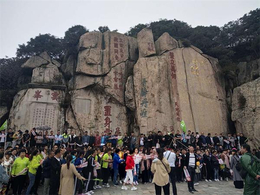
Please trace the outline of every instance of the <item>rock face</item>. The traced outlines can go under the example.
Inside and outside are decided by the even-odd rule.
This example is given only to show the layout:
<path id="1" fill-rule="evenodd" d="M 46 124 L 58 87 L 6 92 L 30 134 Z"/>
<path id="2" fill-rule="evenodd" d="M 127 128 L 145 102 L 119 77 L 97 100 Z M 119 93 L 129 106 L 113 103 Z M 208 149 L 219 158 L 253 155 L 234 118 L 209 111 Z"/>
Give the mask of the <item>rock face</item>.
<path id="1" fill-rule="evenodd" d="M 234 89 L 232 99 L 232 119 L 235 123 L 236 129 L 238 133 L 242 132 L 245 136 L 249 138 L 249 143 L 257 148 L 260 147 L 260 133 L 259 129 L 260 125 L 260 80 L 259 78 L 251 82 L 246 83 Z"/>
<path id="2" fill-rule="evenodd" d="M 139 53 L 139 57 L 145 57 L 150 56 L 156 54 L 155 46 L 152 31 L 151 29 L 144 29 L 140 31 L 137 36 L 138 45 Z"/>
<path id="3" fill-rule="evenodd" d="M 95 87 L 91 89 L 82 89 L 73 91 L 71 95 L 72 95 L 71 102 L 71 106 L 67 113 L 66 121 L 75 129 L 89 130 L 93 132 L 97 131 L 101 132 L 105 131 L 108 132 L 112 131 L 113 132 L 117 131 L 126 132 L 127 130 L 127 121 L 126 110 L 124 106 L 119 104 L 110 97 Z"/>
<path id="4" fill-rule="evenodd" d="M 227 122 L 225 99 L 225 94 L 216 81 L 213 74 L 215 73 L 209 60 L 193 49 L 191 48 L 178 48 L 171 51 L 167 52 L 160 56 L 140 58 L 134 67 L 134 83 L 137 112 L 137 121 L 141 132 L 146 132 L 150 130 L 162 130 L 168 132 L 173 129 L 180 129 L 180 121 L 184 120 L 188 129 L 195 130 L 198 132 L 227 132 Z"/>
<path id="5" fill-rule="evenodd" d="M 18 92 L 15 97 L 10 112 L 8 125 L 12 128 L 16 130 L 29 130 L 33 128 L 40 128 L 44 126 L 48 126 L 55 132 L 64 128 L 65 121 L 64 118 L 64 109 L 62 106 L 65 97 L 65 93 L 62 88 L 66 89 L 65 88 L 63 76 L 59 70 L 60 64 L 58 61 L 51 59 L 46 51 L 38 56 L 34 56 L 27 60 L 24 65 L 21 66 L 24 68 L 33 68 L 33 72 L 30 84 L 31 88 L 25 89 Z M 57 90 L 52 90 L 53 86 L 56 89 L 58 85 L 61 89 Z"/>
<path id="6" fill-rule="evenodd" d="M 56 132 L 59 129 L 63 129 L 64 123 L 64 112 L 60 105 L 61 102 L 64 97 L 64 92 L 57 90 L 53 90 L 38 88 L 33 89 L 29 89 L 20 91 L 15 97 L 12 108 L 10 112 L 9 119 L 9 123 L 10 127 L 15 129 L 24 131 L 25 129 L 29 130 L 34 127 L 39 128 L 37 127 L 47 126 Z"/>
<path id="7" fill-rule="evenodd" d="M 221 80 L 218 76 L 217 60 L 203 54 L 197 47 L 184 48 L 181 43 L 172 38 L 169 34 L 165 32 L 155 43 L 151 29 L 144 29 L 137 34 L 137 39 L 115 32 L 90 32 L 82 35 L 79 41 L 77 56 L 67 56 L 66 61 L 61 64 L 50 58 L 46 52 L 38 56 L 31 57 L 22 67 L 27 68 L 33 68 L 33 73 L 29 89 L 20 91 L 15 98 L 10 115 L 10 126 L 16 129 L 30 129 L 36 126 L 49 125 L 54 131 L 65 128 L 72 128 L 78 131 L 103 132 L 126 132 L 133 131 L 137 133 L 146 133 L 151 130 L 156 131 L 160 130 L 166 132 L 180 129 L 180 121 L 184 120 L 188 129 L 201 132 L 227 132 L 227 122 L 225 96 Z"/>
<path id="8" fill-rule="evenodd" d="M 253 81 L 254 80 L 258 78 L 259 78 L 260 74 L 260 59 L 258 59 L 248 63 L 244 62 L 240 62 L 238 65 L 238 77 L 237 82 L 238 80 L 238 85 L 241 85 L 247 82 Z"/>
<path id="9" fill-rule="evenodd" d="M 63 77 L 62 79 L 62 74 L 60 73 L 58 68 L 56 66 L 52 65 L 52 66 L 41 67 L 37 67 L 33 69 L 33 72 L 31 82 L 34 83 L 54 84 L 64 84 Z"/>

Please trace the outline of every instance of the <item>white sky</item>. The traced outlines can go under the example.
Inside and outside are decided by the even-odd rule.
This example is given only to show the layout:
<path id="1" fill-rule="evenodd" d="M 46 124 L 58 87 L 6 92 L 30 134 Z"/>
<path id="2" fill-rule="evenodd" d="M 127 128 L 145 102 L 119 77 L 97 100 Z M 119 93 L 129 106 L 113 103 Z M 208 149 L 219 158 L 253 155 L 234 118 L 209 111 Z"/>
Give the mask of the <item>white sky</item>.
<path id="1" fill-rule="evenodd" d="M 90 30 L 96 30 L 100 26 L 107 26 L 112 30 L 118 29 L 119 32 L 124 33 L 139 23 L 148 23 L 161 19 L 176 19 L 186 22 L 193 27 L 200 25 L 206 26 L 213 25 L 222 26 L 228 22 L 239 18 L 250 11 L 260 7 L 260 0 L 170 0 L 166 1 L 160 0 L 155 1 L 143 0 L 129 0 L 113 1 L 105 0 L 101 1 L 97 0 L 72 0 L 68 1 L 62 0 L 0 0 L 0 58 L 7 56 L 11 57 L 15 56 L 16 50 L 19 44 L 25 43 L 39 34 L 49 33 L 58 37 L 63 37 L 66 30 L 72 26 L 79 24 L 84 26 Z"/>

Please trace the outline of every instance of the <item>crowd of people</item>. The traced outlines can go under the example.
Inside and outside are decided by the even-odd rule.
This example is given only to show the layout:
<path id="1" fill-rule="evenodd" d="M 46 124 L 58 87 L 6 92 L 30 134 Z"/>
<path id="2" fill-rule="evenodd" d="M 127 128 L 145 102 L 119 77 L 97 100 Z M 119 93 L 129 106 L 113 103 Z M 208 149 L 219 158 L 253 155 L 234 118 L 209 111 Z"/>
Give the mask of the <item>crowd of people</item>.
<path id="1" fill-rule="evenodd" d="M 88 134 L 88 131 L 78 135 L 72 130 L 62 132 L 58 131 L 56 135 L 51 131 L 37 131 L 34 127 L 32 130 L 23 132 L 21 131 L 14 132 L 10 128 L 6 134 L 0 131 L 0 161 L 2 166 L 0 166 L 0 175 L 2 175 L 1 190 L 1 194 L 12 194 L 17 195 L 24 194 L 28 195 L 33 194 L 37 195 L 39 186 L 43 185 L 43 194 L 58 195 L 86 194 L 89 195 L 101 188 L 109 188 L 111 184 L 116 186 L 121 185 L 121 190 L 137 190 L 139 183 L 154 183 L 156 194 L 161 194 L 162 188 L 165 194 L 169 194 L 170 181 L 172 185 L 172 191 L 174 195 L 177 195 L 177 191 L 176 182 L 187 182 L 189 192 L 192 193 L 196 192 L 195 186 L 201 181 L 212 182 L 227 181 L 232 178 L 235 188 L 245 188 L 245 191 L 254 189 L 259 191 L 259 173 L 255 173 L 252 168 L 250 175 L 255 177 L 245 185 L 237 167 L 243 154 L 250 152 L 250 147 L 246 145 L 247 139 L 242 133 L 238 135 L 234 134 L 225 136 L 216 133 L 213 137 L 209 132 L 206 137 L 203 132 L 199 134 L 189 131 L 186 133 L 178 131 L 164 134 L 160 131 L 156 132 L 151 132 L 147 135 L 142 134 L 137 137 L 133 133 L 122 136 L 120 132 L 113 134 L 104 132 L 100 136 L 98 132 Z M 251 153 L 259 158 L 260 152 L 254 149 Z M 252 162 L 247 160 L 242 167 L 251 166 Z"/>

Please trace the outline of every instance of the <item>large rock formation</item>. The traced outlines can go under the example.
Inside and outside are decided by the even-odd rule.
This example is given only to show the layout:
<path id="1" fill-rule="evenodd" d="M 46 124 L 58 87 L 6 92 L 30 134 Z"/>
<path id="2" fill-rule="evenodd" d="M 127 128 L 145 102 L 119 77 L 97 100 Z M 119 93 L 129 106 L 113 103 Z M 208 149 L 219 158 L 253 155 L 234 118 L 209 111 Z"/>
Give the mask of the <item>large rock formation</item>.
<path id="1" fill-rule="evenodd" d="M 232 119 L 235 123 L 237 132 L 239 133 L 242 132 L 245 136 L 249 138 L 249 143 L 255 146 L 260 147 L 260 133 L 259 129 L 260 125 L 260 78 L 257 79 L 251 82 L 246 83 L 234 89 L 232 99 Z"/>
<path id="2" fill-rule="evenodd" d="M 134 83 L 137 112 L 136 113 L 137 123 L 140 128 L 141 132 L 146 132 L 150 130 L 162 130 L 168 132 L 173 129 L 179 129 L 181 120 L 185 121 L 188 129 L 194 130 L 200 132 L 204 131 L 213 133 L 216 132 L 227 132 L 227 120 L 226 111 L 225 94 L 223 89 L 214 77 L 215 71 L 209 59 L 202 55 L 196 50 L 192 48 L 176 48 L 178 42 L 165 33 L 156 41 L 157 49 L 157 53 L 163 53 L 162 55 L 149 57 L 140 57 L 134 67 Z M 150 33 L 148 30 L 147 36 L 148 38 Z M 149 52 L 149 46 L 145 49 Z"/>
<path id="3" fill-rule="evenodd" d="M 218 77 L 218 71 L 217 60 L 204 54 L 197 48 L 193 46 L 184 49 L 181 43 L 165 32 L 155 43 L 151 29 L 144 29 L 138 33 L 137 39 L 114 32 L 90 32 L 82 35 L 79 41 L 77 57 L 67 56 L 66 60 L 62 65 L 49 57 L 46 52 L 38 56 L 31 57 L 22 67 L 33 69 L 33 73 L 29 89 L 20 91 L 15 98 L 10 116 L 10 126 L 17 129 L 29 129 L 33 127 L 48 125 L 54 130 L 66 128 L 71 128 L 81 131 L 88 130 L 92 132 L 97 131 L 113 132 L 118 131 L 124 132 L 131 131 L 146 133 L 151 130 L 160 130 L 165 131 L 178 130 L 181 119 L 185 121 L 188 129 L 195 131 L 216 132 L 227 132 L 227 124 L 225 94 L 222 84 L 222 80 Z"/>
<path id="4" fill-rule="evenodd" d="M 260 77 L 260 59 L 258 59 L 253 61 L 246 63 L 248 62 L 240 62 L 237 67 L 238 69 L 238 75 L 237 77 L 238 85 L 241 85 L 247 82 L 253 81 L 254 80 Z"/>
<path id="5" fill-rule="evenodd" d="M 14 98 L 13 104 L 10 112 L 8 125 L 12 128 L 16 130 L 29 130 L 35 127 L 40 129 L 47 126 L 56 132 L 58 130 L 63 129 L 65 120 L 64 119 L 64 110 L 62 106 L 65 96 L 65 88 L 63 76 L 59 70 L 60 64 L 56 60 L 52 60 L 48 54 L 45 52 L 38 56 L 34 56 L 27 60 L 22 66 L 24 68 L 32 68 L 33 72 L 30 85 L 29 83 L 30 88 L 19 91 Z"/>

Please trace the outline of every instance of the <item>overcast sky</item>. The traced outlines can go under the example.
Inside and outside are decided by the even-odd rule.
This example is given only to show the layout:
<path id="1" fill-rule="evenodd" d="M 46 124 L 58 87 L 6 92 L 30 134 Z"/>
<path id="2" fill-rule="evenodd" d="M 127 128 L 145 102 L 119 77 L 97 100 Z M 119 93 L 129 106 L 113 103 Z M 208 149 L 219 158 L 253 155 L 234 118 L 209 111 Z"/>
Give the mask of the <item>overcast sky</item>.
<path id="1" fill-rule="evenodd" d="M 63 37 L 66 30 L 72 26 L 79 24 L 84 26 L 91 31 L 96 30 L 100 26 L 109 26 L 110 30 L 118 29 L 119 32 L 124 33 L 139 23 L 147 23 L 161 19 L 175 19 L 187 22 L 193 27 L 200 25 L 206 26 L 213 25 L 222 26 L 228 22 L 239 18 L 250 11 L 260 7 L 260 0 L 171 0 L 165 1 L 159 0 L 155 1 L 143 0 L 123 0 L 113 1 L 105 0 L 101 1 L 97 0 L 93 1 L 85 0 L 40 0 L 0 0 L 0 58 L 7 56 L 11 57 L 15 56 L 16 50 L 19 44 L 25 43 L 30 39 L 40 34 L 49 33 L 58 37 Z"/>

